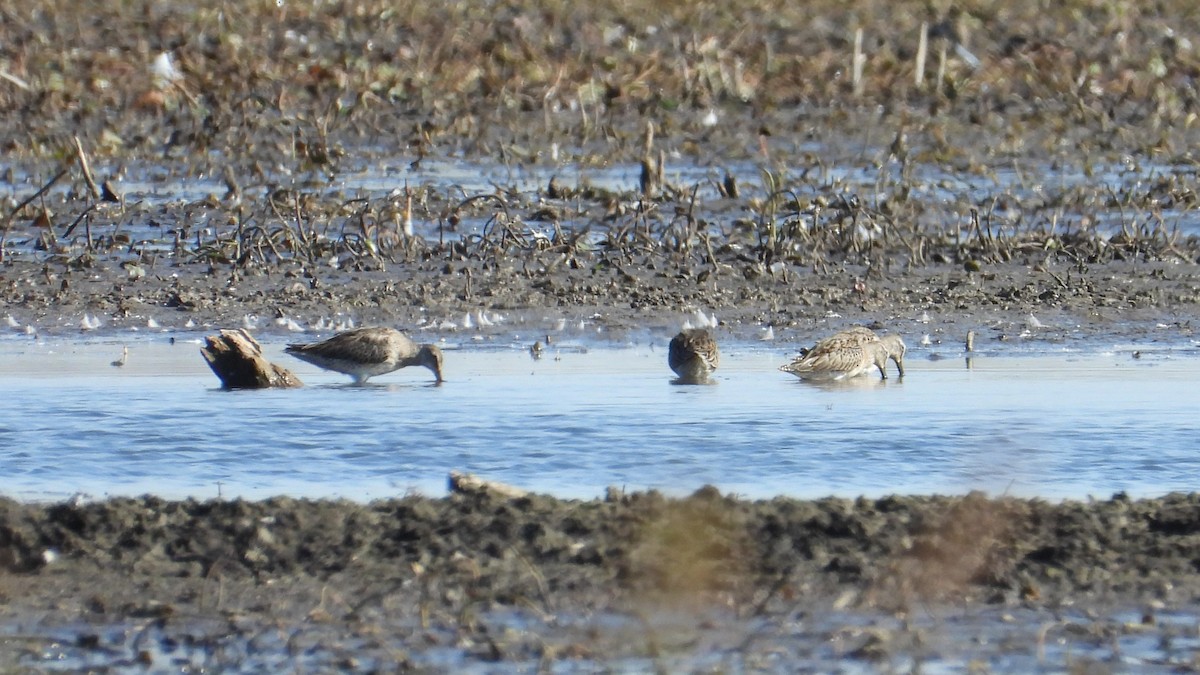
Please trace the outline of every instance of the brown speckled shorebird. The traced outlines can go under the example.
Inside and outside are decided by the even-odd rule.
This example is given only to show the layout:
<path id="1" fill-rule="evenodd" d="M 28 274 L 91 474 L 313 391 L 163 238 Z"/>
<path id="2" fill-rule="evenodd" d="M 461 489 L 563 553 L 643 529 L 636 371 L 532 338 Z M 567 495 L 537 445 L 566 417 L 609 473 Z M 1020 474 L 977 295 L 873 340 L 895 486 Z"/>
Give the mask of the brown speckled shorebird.
<path id="1" fill-rule="evenodd" d="M 670 342 L 668 357 L 669 366 L 679 377 L 680 382 L 689 383 L 704 383 L 717 368 L 720 360 L 718 344 L 707 330 L 699 329 L 689 329 L 681 331 Z"/>
<path id="2" fill-rule="evenodd" d="M 879 371 L 882 379 L 887 379 L 886 364 L 889 358 L 895 362 L 900 377 L 904 376 L 903 358 L 906 350 L 905 344 L 898 335 L 891 334 L 881 337 L 865 327 L 854 327 L 835 334 L 820 341 L 810 349 L 805 350 L 795 360 L 779 369 L 805 379 L 840 380 L 856 377 L 868 372 L 874 367 Z"/>
<path id="3" fill-rule="evenodd" d="M 363 384 L 371 377 L 391 372 L 405 367 L 417 365 L 429 368 L 434 374 L 438 383 L 442 383 L 442 352 L 437 346 L 430 344 L 418 345 L 398 330 L 382 327 L 369 327 L 345 331 L 321 342 L 305 344 L 289 344 L 286 349 L 287 353 L 321 368 L 351 375 L 357 384 Z"/>

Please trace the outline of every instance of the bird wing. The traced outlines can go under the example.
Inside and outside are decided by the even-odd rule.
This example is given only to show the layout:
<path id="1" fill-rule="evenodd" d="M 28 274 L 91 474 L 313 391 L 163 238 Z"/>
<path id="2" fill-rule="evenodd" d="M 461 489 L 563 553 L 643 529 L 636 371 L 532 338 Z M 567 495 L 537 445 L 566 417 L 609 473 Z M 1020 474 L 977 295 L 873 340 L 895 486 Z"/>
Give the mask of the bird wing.
<path id="1" fill-rule="evenodd" d="M 832 373 L 846 372 L 861 368 L 864 361 L 865 345 L 844 344 L 836 345 L 834 349 L 822 342 L 802 356 L 781 368 L 785 371 L 795 373 L 827 372 Z"/>
<path id="2" fill-rule="evenodd" d="M 390 347 L 392 343 L 398 337 L 404 340 L 411 348 L 411 341 L 397 333 L 391 334 L 371 329 L 358 329 L 341 333 L 321 342 L 301 345 L 289 345 L 288 352 L 309 354 L 323 358 L 351 358 L 362 363 L 382 363 L 388 361 L 392 354 Z"/>
<path id="3" fill-rule="evenodd" d="M 814 350 L 820 349 L 829 350 L 858 346 L 879 340 L 878 336 L 868 328 L 857 326 L 839 332 L 823 339 L 814 346 Z"/>

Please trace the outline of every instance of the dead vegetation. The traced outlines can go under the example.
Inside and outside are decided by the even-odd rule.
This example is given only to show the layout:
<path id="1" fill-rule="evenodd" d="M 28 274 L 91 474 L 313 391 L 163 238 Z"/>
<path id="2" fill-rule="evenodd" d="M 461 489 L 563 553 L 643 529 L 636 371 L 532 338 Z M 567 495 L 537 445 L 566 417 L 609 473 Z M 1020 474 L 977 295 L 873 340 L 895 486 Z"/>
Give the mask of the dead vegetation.
<path id="1" fill-rule="evenodd" d="M 840 3 L 534 4 L 437 3 L 398 8 L 389 3 L 108 4 L 78 19 L 73 4 L 44 0 L 0 5 L 0 124 L 9 126 L 3 168 L 10 188 L 0 256 L 84 269 L 101 258 L 136 267 L 201 266 L 219 270 L 323 265 L 379 270 L 419 260 L 519 265 L 526 275 L 560 268 L 628 267 L 649 256 L 672 275 L 703 280 L 718 275 L 783 278 L 857 265 L 867 277 L 915 267 L 950 265 L 970 271 L 997 264 L 1095 265 L 1115 260 L 1195 261 L 1200 247 L 1186 228 L 1196 210 L 1194 144 L 1196 47 L 1172 28 L 1196 17 L 1191 3 L 1054 5 L 1034 3 Z M 452 159 L 511 173 L 550 176 L 533 189 L 493 182 L 491 189 L 466 191 L 432 165 Z M 586 171 L 642 162 L 642 181 L 592 183 Z M 121 190 L 122 180 L 163 184 L 183 199 L 154 199 L 153 191 Z M 365 171 L 391 188 L 347 188 L 344 179 Z M 68 179 L 23 204 L 65 166 Z M 574 182 L 556 174 L 564 167 L 583 168 Z"/>

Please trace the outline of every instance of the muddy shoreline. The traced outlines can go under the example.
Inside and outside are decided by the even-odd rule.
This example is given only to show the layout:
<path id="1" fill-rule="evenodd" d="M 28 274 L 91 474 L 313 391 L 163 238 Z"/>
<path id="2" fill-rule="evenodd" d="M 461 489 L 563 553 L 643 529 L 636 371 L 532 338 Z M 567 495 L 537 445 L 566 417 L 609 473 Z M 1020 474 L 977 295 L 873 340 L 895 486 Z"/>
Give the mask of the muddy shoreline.
<path id="1" fill-rule="evenodd" d="M 8 335 L 62 339 L 93 337 L 119 338 L 138 332 L 204 331 L 245 326 L 257 334 L 280 337 L 299 330 L 328 335 L 335 325 L 390 325 L 422 334 L 427 339 L 460 340 L 475 334 L 535 338 L 584 322 L 591 340 L 622 341 L 629 333 L 669 336 L 701 312 L 720 321 L 719 333 L 728 340 L 758 340 L 769 327 L 780 342 L 804 344 L 835 330 L 860 323 L 903 333 L 913 340 L 926 333 L 938 342 L 961 343 L 968 331 L 976 331 L 982 344 L 999 346 L 1029 332 L 1029 325 L 1041 326 L 1040 339 L 1058 342 L 1096 339 L 1190 345 L 1196 329 L 1193 320 L 1200 308 L 1200 265 L 1180 263 L 1108 263 L 1075 274 L 1061 267 L 1010 263 L 980 274 L 944 266 L 912 270 L 865 282 L 851 271 L 823 274 L 798 269 L 778 278 L 748 280 L 733 273 L 700 282 L 675 280 L 637 265 L 618 271 L 563 271 L 533 279 L 506 269 L 481 269 L 481 264 L 436 262 L 403 266 L 400 277 L 392 271 L 307 273 L 297 270 L 212 275 L 181 269 L 169 277 L 128 281 L 120 267 L 51 273 L 45 264 L 10 263 L 0 271 L 0 280 L 6 280 Z"/>
<path id="2" fill-rule="evenodd" d="M 1085 503 L 966 496 L 743 501 L 707 487 L 684 499 L 611 491 L 605 500 L 569 501 L 534 495 L 510 498 L 486 492 L 455 493 L 443 498 L 408 497 L 365 504 L 280 498 L 258 501 L 166 502 L 152 497 L 35 506 L 3 500 L 3 624 L 23 630 L 23 637 L 0 636 L 10 663 L 37 663 L 36 654 L 58 652 L 159 666 L 206 649 L 210 665 L 241 663 L 238 643 L 253 642 L 267 625 L 309 646 L 307 653 L 289 655 L 293 665 L 440 668 L 418 653 L 450 648 L 466 663 L 567 663 L 622 668 L 638 659 L 668 663 L 688 650 L 655 645 L 653 635 L 618 647 L 620 632 L 601 617 L 694 617 L 680 629 L 698 639 L 723 615 L 732 634 L 759 633 L 727 657 L 746 664 L 765 657 L 791 616 L 836 617 L 829 621 L 808 620 L 821 629 L 795 637 L 810 650 L 854 616 L 919 617 L 934 607 L 951 607 L 966 616 L 1000 611 L 1089 616 L 1099 623 L 1108 611 L 1138 612 L 1143 632 L 1155 631 L 1155 616 L 1192 608 L 1200 583 L 1192 557 L 1200 531 L 1194 494 L 1133 501 L 1121 496 Z M 921 657 L 919 629 L 856 632 L 843 656 L 874 664 Z M 504 622 L 496 612 L 528 613 L 540 629 L 488 632 Z M 139 650 L 129 648 L 130 628 L 113 633 L 103 627 L 133 624 L 149 634 Z M 973 650 L 964 646 L 935 655 L 951 663 Z M 74 644 L 51 645 L 63 633 L 75 635 Z M 593 626 L 581 634 L 565 628 L 580 623 Z M 211 644 L 182 646 L 202 635 Z"/>

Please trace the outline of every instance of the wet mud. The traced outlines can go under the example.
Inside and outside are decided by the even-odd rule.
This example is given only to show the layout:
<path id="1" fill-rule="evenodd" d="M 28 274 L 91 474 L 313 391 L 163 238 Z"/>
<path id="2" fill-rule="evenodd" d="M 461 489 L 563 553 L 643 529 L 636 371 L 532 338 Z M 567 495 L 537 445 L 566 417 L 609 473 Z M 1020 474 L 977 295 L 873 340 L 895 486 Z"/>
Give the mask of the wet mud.
<path id="1" fill-rule="evenodd" d="M 1116 608 L 1133 613 L 1138 635 L 1157 630 L 1155 616 L 1190 606 L 1200 586 L 1194 553 L 1200 533 L 1200 509 L 1193 494 L 1134 501 L 1122 496 L 1084 503 L 967 496 L 745 501 L 706 487 L 683 499 L 611 490 L 605 499 L 570 501 L 535 495 L 512 497 L 476 490 L 438 498 L 413 496 L 370 503 L 294 500 L 171 502 L 151 498 L 37 505 L 0 501 L 1 623 L 20 632 L 0 635 L 9 665 L 40 663 L 43 654 L 64 653 L 73 659 L 166 666 L 179 660 L 220 668 L 274 658 L 302 669 L 339 667 L 443 669 L 459 663 L 554 664 L 625 668 L 631 663 L 668 664 L 704 638 L 726 643 L 725 664 L 771 663 L 776 642 L 786 636 L 790 658 L 817 657 L 835 634 L 847 643 L 842 657 L 875 664 L 907 659 L 957 662 L 980 645 L 921 647 L 938 629 L 915 627 L 940 607 L 953 607 L 957 616 L 1031 614 L 1056 630 L 1113 631 L 1103 612 Z M 862 616 L 884 617 L 896 624 L 864 623 Z M 438 650 L 456 653 L 443 662 L 428 655 Z M 632 642 L 622 621 L 639 625 Z M 1030 656 L 1031 643 L 1011 648 Z M 994 640 L 1001 630 L 980 633 Z"/>

